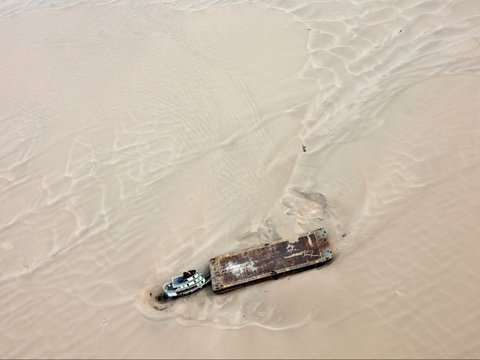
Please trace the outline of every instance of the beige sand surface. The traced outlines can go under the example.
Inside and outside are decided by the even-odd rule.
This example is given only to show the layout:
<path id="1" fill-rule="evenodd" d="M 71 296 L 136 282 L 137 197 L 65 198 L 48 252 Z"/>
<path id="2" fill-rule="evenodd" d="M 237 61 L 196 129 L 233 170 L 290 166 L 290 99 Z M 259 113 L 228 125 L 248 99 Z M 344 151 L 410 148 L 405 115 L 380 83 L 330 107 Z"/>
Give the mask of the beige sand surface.
<path id="1" fill-rule="evenodd" d="M 388 357 L 480 358 L 480 120 L 480 2 L 459 0 L 339 1 L 148 0 L 144 1 L 5 0 L 0 5 L 0 357 L 78 358 L 251 357 L 285 358 Z M 281 237 L 288 238 L 320 226 L 328 228 L 336 257 L 329 266 L 218 296 L 208 289 L 169 304 L 162 312 L 154 308 L 148 293 L 187 267 L 205 270 L 209 257 Z"/>

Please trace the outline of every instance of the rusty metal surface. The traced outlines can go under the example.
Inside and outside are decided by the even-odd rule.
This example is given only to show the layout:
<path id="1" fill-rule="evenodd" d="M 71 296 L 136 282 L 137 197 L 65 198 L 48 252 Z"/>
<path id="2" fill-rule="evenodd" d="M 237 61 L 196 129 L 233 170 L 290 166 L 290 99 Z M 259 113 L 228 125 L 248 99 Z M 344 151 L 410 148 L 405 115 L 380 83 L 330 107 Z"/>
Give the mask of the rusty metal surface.
<path id="1" fill-rule="evenodd" d="M 301 235 L 295 243 L 287 240 L 282 240 L 259 246 L 249 248 L 214 258 L 210 260 L 210 269 L 213 291 L 218 292 L 225 292 L 252 283 L 274 278 L 292 272 L 300 271 L 323 264 L 332 258 L 332 253 L 324 229 L 320 229 Z"/>

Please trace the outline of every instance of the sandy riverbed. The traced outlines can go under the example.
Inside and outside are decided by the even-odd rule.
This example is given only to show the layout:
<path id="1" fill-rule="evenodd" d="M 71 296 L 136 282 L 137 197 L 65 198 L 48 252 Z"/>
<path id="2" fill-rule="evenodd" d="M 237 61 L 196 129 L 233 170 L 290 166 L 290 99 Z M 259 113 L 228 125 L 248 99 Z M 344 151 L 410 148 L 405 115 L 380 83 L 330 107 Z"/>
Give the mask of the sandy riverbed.
<path id="1" fill-rule="evenodd" d="M 79 358 L 224 357 L 330 357 L 480 358 L 480 223 L 480 165 L 480 4 L 475 1 L 277 1 L 93 1 L 49 0 L 34 2 L 10 0 L 0 3 L 0 357 Z M 208 289 L 175 302 L 162 311 L 153 307 L 148 293 L 186 268 L 205 270 L 209 257 L 279 238 L 294 239 L 297 234 L 322 226 L 328 229 L 336 259 L 326 267 L 217 296 Z"/>

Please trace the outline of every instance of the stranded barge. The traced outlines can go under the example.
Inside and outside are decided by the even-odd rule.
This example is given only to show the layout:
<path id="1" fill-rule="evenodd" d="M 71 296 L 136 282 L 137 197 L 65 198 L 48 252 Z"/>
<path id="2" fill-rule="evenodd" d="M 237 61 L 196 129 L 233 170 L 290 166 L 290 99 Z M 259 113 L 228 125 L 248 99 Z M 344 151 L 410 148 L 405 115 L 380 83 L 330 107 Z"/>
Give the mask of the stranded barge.
<path id="1" fill-rule="evenodd" d="M 331 260 L 333 255 L 327 237 L 326 229 L 321 228 L 311 232 L 300 235 L 296 241 L 281 240 L 259 246 L 252 247 L 213 258 L 209 260 L 210 273 L 205 276 L 194 270 L 185 271 L 182 276 L 174 277 L 171 282 L 164 285 L 164 295 L 168 298 L 183 296 L 199 290 L 211 282 L 214 293 L 222 293 L 259 282 L 280 277 L 291 273 L 298 272 L 321 266 Z"/>
<path id="2" fill-rule="evenodd" d="M 291 242 L 287 240 L 282 240 L 253 247 L 213 258 L 209 263 L 213 292 L 222 293 L 255 283 L 271 279 L 276 279 L 281 276 L 320 266 L 332 259 L 332 251 L 328 243 L 326 230 L 321 228 L 299 236 L 297 242 Z"/>

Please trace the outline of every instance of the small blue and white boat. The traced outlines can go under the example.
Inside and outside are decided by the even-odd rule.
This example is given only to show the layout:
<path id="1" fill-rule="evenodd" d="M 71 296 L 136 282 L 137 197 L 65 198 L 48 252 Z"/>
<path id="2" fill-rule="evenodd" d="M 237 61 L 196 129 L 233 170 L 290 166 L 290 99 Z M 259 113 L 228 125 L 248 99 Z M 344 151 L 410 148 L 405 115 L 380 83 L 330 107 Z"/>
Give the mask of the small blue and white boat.
<path id="1" fill-rule="evenodd" d="M 187 295 L 192 293 L 202 288 L 210 282 L 210 278 L 205 276 L 199 272 L 195 270 L 190 270 L 183 272 L 183 275 L 172 278 L 171 282 L 164 285 L 163 289 L 165 293 L 168 297 L 177 297 Z"/>

